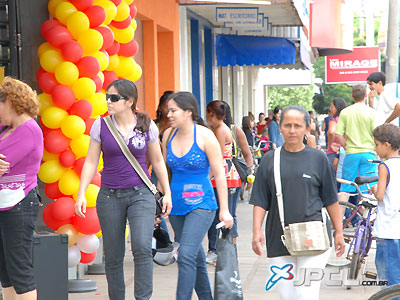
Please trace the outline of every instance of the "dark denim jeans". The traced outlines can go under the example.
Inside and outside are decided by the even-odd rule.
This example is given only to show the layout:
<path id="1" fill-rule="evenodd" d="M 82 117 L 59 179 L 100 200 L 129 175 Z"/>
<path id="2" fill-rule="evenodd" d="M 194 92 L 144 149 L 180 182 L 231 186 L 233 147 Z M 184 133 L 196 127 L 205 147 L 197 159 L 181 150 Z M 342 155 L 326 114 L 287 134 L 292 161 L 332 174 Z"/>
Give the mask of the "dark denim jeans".
<path id="1" fill-rule="evenodd" d="M 202 241 L 213 220 L 215 215 L 215 211 L 200 209 L 196 209 L 185 215 L 170 215 L 169 219 L 175 233 L 175 241 L 180 243 L 178 251 L 178 268 L 179 272 L 178 277 L 177 295 L 176 300 L 185 300 L 192 299 L 193 288 L 195 290 L 199 300 L 212 300 L 211 288 L 208 276 L 205 253 L 202 245 Z"/>
<path id="2" fill-rule="evenodd" d="M 101 188 L 97 200 L 97 211 L 99 218 L 103 236 L 103 244 L 104 248 L 106 276 L 108 284 L 108 291 L 110 300 L 125 300 L 125 288 L 123 266 L 125 251 L 125 236 L 126 220 L 129 220 L 132 251 L 134 259 L 134 293 L 135 299 L 146 300 L 150 299 L 152 294 L 153 282 L 152 240 L 154 223 L 155 209 L 155 203 L 154 196 L 146 186 L 141 186 L 130 189 L 124 190 Z"/>
<path id="3" fill-rule="evenodd" d="M 228 209 L 234 220 L 234 224 L 231 230 L 233 238 L 238 236 L 237 225 L 237 219 L 236 212 L 237 206 L 242 189 L 242 186 L 237 188 L 228 188 Z M 217 242 L 219 234 L 219 230 L 216 229 L 216 225 L 220 222 L 219 219 L 219 208 L 216 212 L 215 218 L 208 231 L 208 241 L 209 239 L 208 250 L 212 251 L 217 252 Z M 217 200 L 218 200 L 217 190 L 214 189 Z"/>
<path id="4" fill-rule="evenodd" d="M 0 282 L 4 288 L 13 286 L 18 294 L 22 294 L 36 289 L 32 262 L 33 234 L 39 208 L 38 190 L 34 187 L 25 198 L 10 210 L 0 211 Z"/>
<path id="5" fill-rule="evenodd" d="M 376 267 L 378 272 L 378 276 L 379 280 L 384 280 L 388 281 L 388 286 L 400 283 L 400 239 L 377 239 L 377 247 L 375 261 Z M 396 300 L 400 299 L 400 298 L 394 298 Z"/>

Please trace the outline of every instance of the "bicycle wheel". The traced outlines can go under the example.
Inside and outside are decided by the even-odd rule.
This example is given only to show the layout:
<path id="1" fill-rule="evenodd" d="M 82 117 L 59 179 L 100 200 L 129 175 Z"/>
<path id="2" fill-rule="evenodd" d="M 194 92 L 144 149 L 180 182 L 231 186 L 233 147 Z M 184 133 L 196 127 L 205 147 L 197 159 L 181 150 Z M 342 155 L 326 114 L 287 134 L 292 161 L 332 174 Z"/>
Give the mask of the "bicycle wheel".
<path id="1" fill-rule="evenodd" d="M 348 258 L 348 254 L 350 246 L 350 243 L 355 233 L 357 223 L 362 217 L 358 211 L 352 219 L 350 219 L 354 212 L 357 211 L 357 207 L 349 202 L 339 201 L 339 207 L 342 207 L 345 212 L 343 218 L 342 224 L 344 225 L 349 220 L 349 225 L 345 228 L 343 228 L 343 232 L 345 240 L 345 252 L 341 257 L 337 257 L 334 249 L 332 250 L 329 258 L 326 266 L 339 267 L 346 267 L 350 265 L 350 259 Z M 332 222 L 331 225 L 331 229 L 332 235 L 334 231 Z M 352 223 L 356 223 L 354 227 Z M 333 235 L 331 240 L 333 241 Z"/>
<path id="2" fill-rule="evenodd" d="M 368 300 L 388 300 L 392 299 L 396 297 L 400 297 L 400 284 L 396 284 L 385 288 L 372 295 Z"/>
<path id="3" fill-rule="evenodd" d="M 366 234 L 363 234 L 362 239 L 360 245 L 364 245 L 363 249 L 364 253 L 356 252 L 353 251 L 351 259 L 349 275 L 349 278 L 355 280 L 358 278 L 360 269 L 365 257 L 367 256 L 371 242 L 372 238 L 370 231 L 367 227 L 365 230 L 367 230 Z M 353 241 L 356 245 L 357 241 L 357 240 Z"/>

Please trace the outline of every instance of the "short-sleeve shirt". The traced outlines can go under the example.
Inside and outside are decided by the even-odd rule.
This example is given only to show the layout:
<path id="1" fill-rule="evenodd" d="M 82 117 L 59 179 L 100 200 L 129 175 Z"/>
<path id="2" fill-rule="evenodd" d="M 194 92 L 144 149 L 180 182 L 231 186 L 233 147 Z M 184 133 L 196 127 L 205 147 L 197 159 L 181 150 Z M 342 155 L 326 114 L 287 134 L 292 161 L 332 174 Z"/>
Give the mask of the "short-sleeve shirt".
<path id="1" fill-rule="evenodd" d="M 284 210 L 285 225 L 293 223 L 309 221 L 322 221 L 322 216 L 321 209 L 338 201 L 335 177 L 333 168 L 326 156 L 322 151 L 306 146 L 303 150 L 298 152 L 288 152 L 282 146 L 280 167 Z M 251 197 L 250 203 L 269 211 L 265 229 L 267 252 L 267 257 L 275 257 L 289 255 L 281 240 L 283 232 L 279 217 L 274 176 L 274 151 L 270 151 L 264 156 L 258 169 Z M 327 228 L 331 226 L 327 219 Z"/>
<path id="2" fill-rule="evenodd" d="M 282 146 L 284 142 L 283 137 L 279 129 L 279 127 L 276 121 L 272 121 L 269 126 L 269 137 L 271 141 L 271 142 L 276 144 L 276 147 L 278 147 Z"/>
<path id="3" fill-rule="evenodd" d="M 363 103 L 356 103 L 342 110 L 338 121 L 335 133 L 346 137 L 346 154 L 364 153 L 368 152 L 375 153 L 375 146 L 372 132 L 376 126 L 376 111 Z"/>
<path id="4" fill-rule="evenodd" d="M 400 99 L 396 98 L 394 94 L 388 91 L 384 91 L 379 95 L 379 99 L 378 102 L 376 106 L 377 116 L 377 125 L 380 125 L 385 123 L 385 122 L 390 116 L 392 114 L 396 104 L 400 104 Z M 399 122 L 398 117 L 391 122 L 391 124 L 398 126 L 399 126 Z"/>

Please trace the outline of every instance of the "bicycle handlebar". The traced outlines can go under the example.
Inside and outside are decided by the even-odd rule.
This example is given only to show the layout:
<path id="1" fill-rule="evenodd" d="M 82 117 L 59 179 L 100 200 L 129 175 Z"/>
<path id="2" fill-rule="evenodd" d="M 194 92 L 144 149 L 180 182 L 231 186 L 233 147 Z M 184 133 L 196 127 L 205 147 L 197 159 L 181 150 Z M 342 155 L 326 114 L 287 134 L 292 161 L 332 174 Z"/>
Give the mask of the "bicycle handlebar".
<path id="1" fill-rule="evenodd" d="M 368 159 L 367 162 L 380 164 L 380 163 L 383 161 L 379 160 Z"/>
<path id="2" fill-rule="evenodd" d="M 357 192 L 357 193 L 360 197 L 360 199 L 362 198 L 367 199 L 367 200 L 376 202 L 377 201 L 375 197 L 371 195 L 367 194 L 363 194 L 360 189 L 357 183 L 343 179 L 339 178 L 336 178 L 337 182 L 354 186 L 356 188 Z"/>

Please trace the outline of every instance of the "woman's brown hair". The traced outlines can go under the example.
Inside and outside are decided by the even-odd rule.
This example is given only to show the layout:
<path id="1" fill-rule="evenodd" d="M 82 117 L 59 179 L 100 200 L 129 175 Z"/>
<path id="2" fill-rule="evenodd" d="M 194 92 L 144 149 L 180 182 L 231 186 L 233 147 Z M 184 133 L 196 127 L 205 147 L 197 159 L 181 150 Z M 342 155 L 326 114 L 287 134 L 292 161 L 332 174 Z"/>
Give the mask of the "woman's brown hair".
<path id="1" fill-rule="evenodd" d="M 134 82 L 126 79 L 119 79 L 112 82 L 107 88 L 107 92 L 112 86 L 116 89 L 120 95 L 126 98 L 133 98 L 133 104 L 131 107 L 132 111 L 136 114 L 137 121 L 136 128 L 143 133 L 147 132 L 149 129 L 151 120 L 149 115 L 146 113 L 136 111 L 136 108 L 138 96 L 137 88 Z"/>

